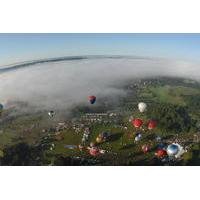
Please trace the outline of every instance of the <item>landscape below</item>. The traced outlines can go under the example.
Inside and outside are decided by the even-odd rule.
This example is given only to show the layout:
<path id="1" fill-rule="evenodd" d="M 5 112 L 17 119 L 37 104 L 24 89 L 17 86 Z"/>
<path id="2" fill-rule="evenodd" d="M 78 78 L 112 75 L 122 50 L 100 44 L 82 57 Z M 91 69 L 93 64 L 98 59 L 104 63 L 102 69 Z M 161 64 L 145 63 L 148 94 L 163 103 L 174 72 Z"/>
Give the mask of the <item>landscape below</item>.
<path id="1" fill-rule="evenodd" d="M 31 113 L 27 112 L 18 113 L 17 108 L 5 109 L 1 112 L 0 123 L 0 164 L 3 165 L 137 165 L 147 166 L 158 165 L 200 165 L 200 102 L 200 83 L 192 80 L 178 78 L 160 77 L 130 81 L 121 87 L 126 91 L 126 96 L 121 96 L 114 102 L 108 101 L 104 98 L 97 97 L 97 104 L 82 105 L 74 107 L 68 115 L 63 115 L 67 110 L 53 110 L 50 115 L 48 110 L 44 110 Z M 166 146 L 175 143 L 179 143 L 184 149 L 183 155 L 176 159 L 170 159 L 166 156 L 159 158 L 156 154 L 161 145 Z M 144 113 L 138 110 L 138 102 L 145 102 L 147 109 Z M 132 123 L 133 119 L 141 119 L 143 123 L 140 127 L 134 127 Z M 153 119 L 156 123 L 156 127 L 152 129 L 148 129 L 148 121 Z M 92 147 L 98 148 L 101 153 L 91 152 Z M 101 134 L 106 134 L 105 138 L 100 138 Z M 137 135 L 141 135 L 141 139 L 136 140 Z M 23 104 L 23 102 L 17 102 L 16 104 Z"/>

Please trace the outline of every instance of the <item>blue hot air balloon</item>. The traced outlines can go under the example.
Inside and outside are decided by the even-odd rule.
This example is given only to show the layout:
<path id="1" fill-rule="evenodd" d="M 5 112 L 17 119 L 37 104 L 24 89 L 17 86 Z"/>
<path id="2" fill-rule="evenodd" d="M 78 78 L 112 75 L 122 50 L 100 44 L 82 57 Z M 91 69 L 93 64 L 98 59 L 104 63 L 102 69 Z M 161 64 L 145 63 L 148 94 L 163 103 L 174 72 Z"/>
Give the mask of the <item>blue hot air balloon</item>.
<path id="1" fill-rule="evenodd" d="M 99 134 L 99 138 L 100 137 L 105 139 L 109 137 L 109 133 L 107 132 L 103 132 Z"/>
<path id="2" fill-rule="evenodd" d="M 140 133 L 136 133 L 135 141 L 137 142 L 138 141 L 142 139 L 142 134 Z"/>
<path id="3" fill-rule="evenodd" d="M 179 146 L 175 144 L 170 144 L 167 148 L 167 152 L 168 156 L 175 156 L 179 151 Z"/>
<path id="4" fill-rule="evenodd" d="M 166 144 L 162 143 L 159 143 L 157 146 L 158 149 L 166 149 L 167 145 L 166 147 Z"/>

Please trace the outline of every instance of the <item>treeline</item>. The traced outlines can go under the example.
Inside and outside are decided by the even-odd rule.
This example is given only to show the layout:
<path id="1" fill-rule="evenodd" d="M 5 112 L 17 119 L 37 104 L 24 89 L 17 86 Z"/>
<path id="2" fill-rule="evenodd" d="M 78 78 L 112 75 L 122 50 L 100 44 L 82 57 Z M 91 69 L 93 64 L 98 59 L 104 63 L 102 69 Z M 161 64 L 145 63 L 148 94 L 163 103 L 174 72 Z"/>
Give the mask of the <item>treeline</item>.
<path id="1" fill-rule="evenodd" d="M 3 150 L 3 157 L 0 158 L 0 165 L 3 166 L 44 166 L 48 165 L 63 166 L 73 166 L 88 165 L 87 160 L 82 161 L 81 159 L 75 159 L 72 157 L 68 157 L 57 154 L 51 154 L 49 153 L 43 148 L 39 145 L 35 146 L 36 145 L 30 145 L 26 143 L 22 142 L 23 143 L 20 143 L 5 147 Z"/>
<path id="2" fill-rule="evenodd" d="M 158 128 L 159 127 L 166 130 L 167 131 L 175 133 L 186 132 L 192 131 L 196 131 L 196 121 L 192 119 L 191 118 L 188 113 L 186 108 L 181 106 L 169 104 L 165 104 L 162 103 L 158 104 L 153 104 L 150 109 L 148 109 L 147 113 L 148 117 L 156 120 L 158 124 Z"/>
<path id="3" fill-rule="evenodd" d="M 190 112 L 199 113 L 200 107 L 200 95 L 194 95 L 196 96 L 191 95 L 193 96 L 184 96 L 184 98 L 187 104 L 188 110 L 190 110 Z"/>
<path id="4" fill-rule="evenodd" d="M 43 161 L 42 162 L 43 156 L 42 150 L 40 147 L 36 147 L 29 145 L 25 143 L 20 143 L 9 146 L 8 146 L 3 149 L 3 156 L 4 157 L 0 158 L 0 164 L 4 166 L 34 166 L 41 165 Z"/>

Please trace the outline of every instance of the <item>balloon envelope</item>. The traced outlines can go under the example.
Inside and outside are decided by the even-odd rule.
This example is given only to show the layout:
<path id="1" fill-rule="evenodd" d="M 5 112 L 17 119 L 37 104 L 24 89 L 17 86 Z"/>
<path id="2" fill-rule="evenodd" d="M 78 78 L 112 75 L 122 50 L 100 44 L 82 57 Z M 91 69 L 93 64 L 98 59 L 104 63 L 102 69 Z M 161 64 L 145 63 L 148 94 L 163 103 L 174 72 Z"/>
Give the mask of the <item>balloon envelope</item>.
<path id="1" fill-rule="evenodd" d="M 160 149 L 156 152 L 156 156 L 160 158 L 161 157 L 168 155 L 167 154 L 166 150 L 162 149 Z"/>
<path id="2" fill-rule="evenodd" d="M 132 124 L 135 125 L 133 126 L 137 128 L 142 126 L 143 122 L 141 119 L 134 119 L 132 122 Z"/>
<path id="3" fill-rule="evenodd" d="M 99 134 L 99 138 L 100 137 L 104 139 L 106 139 L 109 135 L 109 133 L 107 132 L 103 132 Z"/>
<path id="4" fill-rule="evenodd" d="M 156 128 L 156 121 L 152 120 L 151 119 L 148 123 L 148 129 L 150 130 Z"/>
<path id="5" fill-rule="evenodd" d="M 175 144 L 172 144 L 168 146 L 167 149 L 167 154 L 170 156 L 175 156 L 179 151 L 179 146 Z"/>
<path id="6" fill-rule="evenodd" d="M 53 111 L 49 111 L 48 114 L 51 118 L 52 117 L 55 115 L 55 112 Z"/>
<path id="7" fill-rule="evenodd" d="M 99 150 L 96 148 L 91 148 L 89 151 L 90 155 L 95 156 L 97 156 L 99 154 Z"/>
<path id="8" fill-rule="evenodd" d="M 150 145 L 144 145 L 142 146 L 142 150 L 145 154 L 146 153 L 150 150 Z"/>
<path id="9" fill-rule="evenodd" d="M 103 141 L 101 137 L 97 137 L 96 140 L 97 143 L 101 143 Z"/>
<path id="10" fill-rule="evenodd" d="M 95 147 L 96 146 L 94 142 L 91 142 L 90 145 L 90 147 Z"/>
<path id="11" fill-rule="evenodd" d="M 4 107 L 3 104 L 0 104 L 0 111 L 3 110 Z"/>
<path id="12" fill-rule="evenodd" d="M 182 148 L 184 147 L 178 144 L 176 145 L 179 147 L 179 151 L 178 152 L 175 156 L 177 158 L 181 157 L 185 152 L 184 148 Z"/>
<path id="13" fill-rule="evenodd" d="M 147 107 L 146 103 L 142 102 L 141 101 L 138 105 L 138 108 L 140 112 L 145 112 L 147 108 Z"/>
<path id="14" fill-rule="evenodd" d="M 135 137 L 142 137 L 142 135 L 143 134 L 139 133 L 134 134 L 137 136 Z"/>
<path id="15" fill-rule="evenodd" d="M 94 104 L 96 100 L 96 97 L 94 96 L 88 96 L 88 99 L 91 104 Z"/>

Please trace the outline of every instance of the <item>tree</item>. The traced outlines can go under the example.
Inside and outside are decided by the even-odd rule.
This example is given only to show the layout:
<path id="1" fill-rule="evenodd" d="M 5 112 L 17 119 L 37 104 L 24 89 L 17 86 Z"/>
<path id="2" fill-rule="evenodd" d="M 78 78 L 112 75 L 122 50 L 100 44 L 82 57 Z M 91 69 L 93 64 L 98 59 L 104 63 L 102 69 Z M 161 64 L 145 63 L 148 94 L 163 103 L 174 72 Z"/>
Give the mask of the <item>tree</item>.
<path id="1" fill-rule="evenodd" d="M 178 133 L 181 132 L 186 132 L 190 131 L 191 128 L 195 127 L 195 122 L 192 120 L 187 111 L 184 107 L 179 106 L 170 104 L 155 104 L 153 105 L 152 105 L 151 109 L 149 109 L 147 113 L 148 117 L 155 119 L 157 122 L 159 127 L 164 129 L 167 131 Z"/>
<path id="2" fill-rule="evenodd" d="M 36 165 L 40 165 L 40 159 L 41 153 L 39 149 L 35 147 L 29 145 L 25 143 L 19 143 L 17 144 L 12 146 L 8 146 L 4 148 L 4 155 L 2 159 L 1 160 L 1 165 L 12 166 L 21 166 Z"/>

